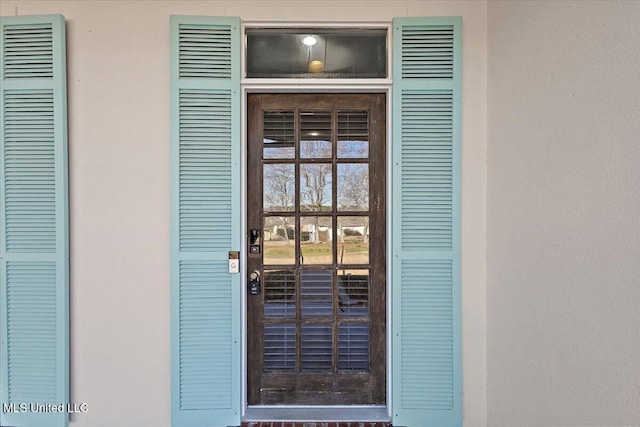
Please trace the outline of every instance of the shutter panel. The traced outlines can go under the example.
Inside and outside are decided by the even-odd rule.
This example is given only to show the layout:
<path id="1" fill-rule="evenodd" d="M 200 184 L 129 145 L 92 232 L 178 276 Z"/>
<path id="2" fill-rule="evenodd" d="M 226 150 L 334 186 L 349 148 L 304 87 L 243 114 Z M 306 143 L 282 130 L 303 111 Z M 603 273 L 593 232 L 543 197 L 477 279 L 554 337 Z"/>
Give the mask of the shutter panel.
<path id="1" fill-rule="evenodd" d="M 0 68 L 1 92 L 0 205 L 0 399 L 3 409 L 0 413 L 0 425 L 22 426 L 65 426 L 69 423 L 66 408 L 69 393 L 68 330 L 68 231 L 66 85 L 65 23 L 61 15 L 2 17 L 0 51 L 2 56 Z M 28 405 L 63 405 L 64 412 L 47 412 Z"/>
<path id="2" fill-rule="evenodd" d="M 437 426 L 458 426 L 462 425 L 461 390 L 460 264 L 460 167 L 461 135 L 460 119 L 461 107 L 461 18 L 396 18 L 394 22 L 393 115 L 393 236 L 392 391 L 393 425 L 412 427 Z"/>
<path id="3" fill-rule="evenodd" d="M 171 80 L 172 242 L 172 423 L 173 427 L 239 425 L 241 400 L 240 311 L 240 275 L 227 273 L 229 251 L 239 249 L 240 243 L 240 44 L 240 22 L 238 18 L 227 18 L 173 16 L 171 20 Z"/>

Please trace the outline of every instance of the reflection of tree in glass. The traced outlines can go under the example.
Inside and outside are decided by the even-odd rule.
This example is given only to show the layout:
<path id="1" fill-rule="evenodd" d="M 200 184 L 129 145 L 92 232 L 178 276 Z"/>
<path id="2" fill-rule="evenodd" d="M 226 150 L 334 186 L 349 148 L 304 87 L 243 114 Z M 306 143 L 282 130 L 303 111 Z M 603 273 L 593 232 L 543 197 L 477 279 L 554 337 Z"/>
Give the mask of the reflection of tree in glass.
<path id="1" fill-rule="evenodd" d="M 272 164 L 270 165 L 265 165 L 264 172 L 264 190 L 263 199 L 265 210 L 278 211 L 291 211 L 294 204 L 295 190 L 295 176 L 293 164 Z"/>
<path id="2" fill-rule="evenodd" d="M 302 203 L 301 210 L 321 211 L 326 206 L 331 207 L 331 164 L 305 164 L 300 166 Z"/>
<path id="3" fill-rule="evenodd" d="M 301 188 L 301 210 L 316 211 L 331 209 L 332 199 L 331 194 L 332 172 L 332 166 L 328 163 L 321 163 L 317 164 L 303 164 L 300 166 Z M 314 158 L 327 158 L 332 156 L 330 142 L 319 140 L 321 141 L 303 141 L 305 153 L 305 157 Z M 319 233 L 313 233 L 313 243 L 319 242 Z M 317 216 L 315 219 L 315 230 L 319 230 L 319 222 Z"/>
<path id="4" fill-rule="evenodd" d="M 313 158 L 317 159 L 322 158 L 332 158 L 332 145 L 330 141 L 322 140 L 302 140 L 300 146 L 300 157 L 302 158 L 309 159 Z"/>
<path id="5" fill-rule="evenodd" d="M 305 164 L 300 166 L 301 184 L 301 210 L 320 211 L 326 208 L 331 209 L 331 164 Z M 318 217 L 315 218 L 315 230 L 319 229 Z M 318 233 L 314 233 L 313 243 L 318 242 Z"/>
<path id="6" fill-rule="evenodd" d="M 368 210 L 369 200 L 369 172 L 367 164 L 340 164 L 338 167 L 338 208 L 345 211 L 350 210 L 364 211 Z"/>

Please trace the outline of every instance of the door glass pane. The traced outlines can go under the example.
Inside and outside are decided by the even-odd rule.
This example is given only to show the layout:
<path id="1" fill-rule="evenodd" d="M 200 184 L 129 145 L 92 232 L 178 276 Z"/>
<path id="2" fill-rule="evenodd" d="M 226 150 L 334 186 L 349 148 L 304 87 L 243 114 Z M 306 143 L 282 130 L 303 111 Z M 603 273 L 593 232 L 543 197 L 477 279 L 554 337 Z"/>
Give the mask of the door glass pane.
<path id="1" fill-rule="evenodd" d="M 296 318 L 295 275 L 293 271 L 267 271 L 263 273 L 264 279 L 264 317 L 269 318 Z"/>
<path id="2" fill-rule="evenodd" d="M 300 207 L 301 211 L 330 211 L 332 207 L 332 167 L 330 163 L 319 163 L 315 164 L 300 164 Z"/>
<path id="3" fill-rule="evenodd" d="M 337 229 L 338 239 L 337 246 L 338 264 L 369 264 L 369 218 L 365 216 L 340 216 L 337 220 Z"/>
<path id="4" fill-rule="evenodd" d="M 263 159 L 295 158 L 295 119 L 294 112 L 275 112 L 265 111 L 263 117 Z"/>
<path id="5" fill-rule="evenodd" d="M 338 351 L 338 370 L 348 370 L 369 371 L 369 322 L 364 323 L 340 323 L 338 331 L 339 336 Z"/>
<path id="6" fill-rule="evenodd" d="M 332 217 L 316 217 L 300 217 L 300 247 L 302 257 L 300 261 L 301 264 L 333 264 L 332 235 Z"/>
<path id="7" fill-rule="evenodd" d="M 293 211 L 295 207 L 295 168 L 293 164 L 265 164 L 263 167 L 263 207 L 265 212 L 282 211 Z"/>
<path id="8" fill-rule="evenodd" d="M 301 361 L 301 367 L 303 371 L 332 371 L 332 323 L 310 323 L 301 325 L 301 344 L 302 348 Z"/>
<path id="9" fill-rule="evenodd" d="M 339 308 L 338 313 L 340 317 L 367 317 L 369 313 L 369 270 L 338 270 L 338 292 Z"/>
<path id="10" fill-rule="evenodd" d="M 342 163 L 337 165 L 337 199 L 338 210 L 343 211 L 369 211 L 369 165 L 360 163 Z"/>
<path id="11" fill-rule="evenodd" d="M 296 365 L 296 323 L 264 323 L 264 371 L 295 371 Z"/>
<path id="12" fill-rule="evenodd" d="M 265 217 L 263 231 L 263 261 L 265 265 L 286 265 L 295 264 L 295 246 L 296 248 L 295 217 L 282 216 L 280 217 Z"/>
<path id="13" fill-rule="evenodd" d="M 329 317 L 333 316 L 333 272 L 325 270 L 302 270 L 300 274 L 301 312 L 302 317 Z"/>
<path id="14" fill-rule="evenodd" d="M 338 129 L 337 148 L 338 158 L 369 158 L 369 141 L 368 112 L 364 111 L 360 112 L 338 112 Z"/>
<path id="15" fill-rule="evenodd" d="M 304 159 L 332 158 L 332 125 L 331 112 L 302 112 L 300 116 L 300 125 L 301 129 L 300 144 L 300 157 Z"/>

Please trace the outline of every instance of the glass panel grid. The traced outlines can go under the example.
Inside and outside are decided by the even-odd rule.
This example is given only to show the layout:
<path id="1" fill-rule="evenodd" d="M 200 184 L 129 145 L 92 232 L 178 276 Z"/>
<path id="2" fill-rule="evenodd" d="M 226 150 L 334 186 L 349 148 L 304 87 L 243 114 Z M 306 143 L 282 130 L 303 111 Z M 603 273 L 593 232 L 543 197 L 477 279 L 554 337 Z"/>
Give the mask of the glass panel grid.
<path id="1" fill-rule="evenodd" d="M 369 372 L 369 270 L 364 268 L 369 264 L 369 124 L 367 111 L 335 111 L 301 112 L 264 112 L 263 173 L 263 207 L 265 215 L 263 233 L 263 265 L 290 265 L 293 270 L 266 270 L 264 274 L 264 346 L 264 372 L 296 370 L 296 359 L 300 371 L 330 372 L 345 371 Z M 291 323 L 266 323 L 268 319 L 291 319 Z M 339 267 L 348 265 L 360 267 L 349 270 Z"/>

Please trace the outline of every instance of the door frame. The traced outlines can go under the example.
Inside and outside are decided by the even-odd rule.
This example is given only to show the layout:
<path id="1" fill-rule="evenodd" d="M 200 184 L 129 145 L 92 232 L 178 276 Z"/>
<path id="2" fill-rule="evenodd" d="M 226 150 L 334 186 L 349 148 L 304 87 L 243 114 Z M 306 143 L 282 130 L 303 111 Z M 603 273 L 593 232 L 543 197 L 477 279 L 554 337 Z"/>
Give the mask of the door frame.
<path id="1" fill-rule="evenodd" d="M 386 97 L 386 257 L 386 328 L 385 332 L 386 346 L 386 406 L 384 410 L 390 420 L 392 416 L 392 295 L 392 244 L 393 240 L 392 215 L 392 130 L 393 36 L 393 25 L 392 21 L 330 22 L 306 21 L 241 21 L 241 32 L 243 39 L 247 28 L 287 28 L 319 28 L 323 27 L 338 28 L 385 28 L 387 35 L 387 79 L 245 79 L 246 61 L 246 40 L 241 45 L 240 69 L 242 74 L 240 99 L 241 113 L 241 156 L 240 160 L 241 180 L 241 248 L 240 264 L 241 302 L 241 419 L 247 416 L 248 369 L 247 360 L 247 239 L 247 128 L 248 123 L 247 110 L 247 96 L 251 93 L 384 93 Z M 348 405 L 353 408 L 359 405 Z"/>
<path id="2" fill-rule="evenodd" d="M 242 339 L 241 348 L 242 384 L 241 389 L 242 417 L 247 416 L 247 394 L 248 390 L 247 373 L 247 251 L 247 219 L 247 128 L 248 123 L 247 98 L 249 93 L 339 93 L 343 92 L 356 93 L 384 93 L 386 97 L 386 228 L 386 324 L 385 332 L 386 352 L 386 412 L 391 418 L 391 371 L 392 367 L 391 352 L 391 308 L 391 245 L 392 241 L 391 166 L 391 151 L 392 145 L 391 136 L 391 104 L 392 96 L 390 79 L 373 84 L 369 81 L 355 80 L 349 84 L 327 81 L 320 84 L 316 81 L 274 82 L 263 82 L 255 83 L 243 81 L 241 89 L 241 124 L 242 128 L 241 137 L 242 141 L 241 154 L 241 235 L 241 258 L 240 269 L 241 291 L 241 335 Z M 353 408 L 359 405 L 346 405 L 345 408 Z M 341 407 L 332 405 L 326 407 L 335 408 Z M 363 407 L 373 407 L 371 404 Z"/>

